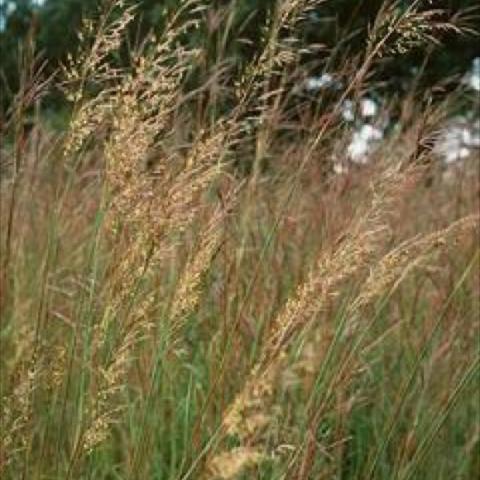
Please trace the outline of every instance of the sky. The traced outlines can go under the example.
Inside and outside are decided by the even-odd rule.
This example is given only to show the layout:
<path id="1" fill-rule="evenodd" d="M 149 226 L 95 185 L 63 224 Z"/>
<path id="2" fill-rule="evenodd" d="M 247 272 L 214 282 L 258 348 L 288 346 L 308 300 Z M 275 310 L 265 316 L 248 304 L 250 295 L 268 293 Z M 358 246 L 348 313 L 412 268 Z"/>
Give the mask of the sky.
<path id="1" fill-rule="evenodd" d="M 16 8 L 16 4 L 14 1 L 4 0 L 0 0 L 0 32 L 4 31 L 6 26 L 6 19 L 10 14 L 14 12 Z M 44 4 L 46 0 L 29 0 L 33 6 L 40 7 Z"/>

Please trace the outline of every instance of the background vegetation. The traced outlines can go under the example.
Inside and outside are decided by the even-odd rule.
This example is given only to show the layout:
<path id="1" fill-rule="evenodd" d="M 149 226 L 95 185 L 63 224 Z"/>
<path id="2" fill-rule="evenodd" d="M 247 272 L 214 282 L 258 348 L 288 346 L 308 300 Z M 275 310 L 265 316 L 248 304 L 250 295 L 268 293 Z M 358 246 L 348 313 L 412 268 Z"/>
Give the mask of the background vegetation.
<path id="1" fill-rule="evenodd" d="M 50 73 L 57 71 L 60 63 L 65 62 L 68 54 L 77 51 L 79 40 L 77 34 L 82 24 L 82 18 L 98 18 L 104 2 L 96 0 L 5 0 L 0 5 L 0 14 L 4 20 L 4 27 L 0 34 L 0 48 L 2 59 L 2 86 L 4 110 L 19 86 L 21 65 L 21 52 L 30 39 L 34 39 L 36 51 L 42 60 L 47 62 L 46 70 Z M 383 92 L 394 93 L 399 89 L 408 90 L 412 79 L 412 70 L 421 68 L 424 72 L 420 79 L 425 89 L 441 81 L 449 92 L 453 87 L 449 82 L 469 68 L 474 57 L 478 55 L 478 39 L 470 29 L 478 25 L 478 6 L 476 0 L 439 0 L 432 2 L 422 1 L 418 10 L 437 8 L 444 22 L 462 13 L 459 23 L 466 27 L 463 33 L 445 31 L 438 48 L 412 49 L 404 54 L 400 60 L 387 61 L 377 67 L 371 80 L 380 83 Z M 301 35 L 304 45 L 321 44 L 323 49 L 303 54 L 301 60 L 312 75 L 328 68 L 337 68 L 349 56 L 361 52 L 370 28 L 384 4 L 383 0 L 330 0 L 318 3 L 303 21 Z M 265 22 L 278 2 L 274 0 L 211 0 L 202 14 L 203 22 L 199 32 L 184 37 L 182 41 L 193 46 L 202 46 L 205 50 L 205 69 L 219 59 L 227 57 L 242 65 L 249 61 L 260 51 Z M 143 0 L 137 3 L 137 15 L 128 28 L 129 46 L 139 44 L 150 32 L 161 33 L 165 26 L 165 13 L 177 10 L 182 0 Z M 64 104 L 55 92 L 48 100 L 57 109 Z M 413 2 L 401 0 L 396 2 L 399 9 L 405 10 Z M 229 15 L 228 29 L 218 28 L 224 24 Z M 128 55 L 122 55 L 120 61 L 125 62 Z M 336 55 L 330 55 L 336 49 Z"/>

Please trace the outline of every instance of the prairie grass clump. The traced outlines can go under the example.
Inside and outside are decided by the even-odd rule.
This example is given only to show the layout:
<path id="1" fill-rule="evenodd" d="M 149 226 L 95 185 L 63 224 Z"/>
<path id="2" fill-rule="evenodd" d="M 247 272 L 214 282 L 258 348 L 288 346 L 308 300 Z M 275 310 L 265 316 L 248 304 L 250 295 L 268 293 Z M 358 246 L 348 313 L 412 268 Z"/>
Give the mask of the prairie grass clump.
<path id="1" fill-rule="evenodd" d="M 192 47 L 185 38 L 205 27 L 207 3 L 193 0 L 166 14 L 164 34 L 133 45 L 126 41 L 136 10 L 125 2 L 109 2 L 98 22 L 85 22 L 78 53 L 67 61 L 59 83 L 71 105 L 70 123 L 64 132 L 52 131 L 41 116 L 41 77 L 30 71 L 6 121 L 2 146 L 0 324 L 1 407 L 0 468 L 2 478 L 119 478 L 132 479 L 259 478 L 430 479 L 473 478 L 479 468 L 478 379 L 479 245 L 478 162 L 465 162 L 446 183 L 434 151 L 420 147 L 456 102 L 458 90 L 443 101 L 420 106 L 415 89 L 385 108 L 402 110 L 399 127 L 378 144 L 370 162 L 335 175 L 336 158 L 348 163 L 346 141 L 350 126 L 339 115 L 345 100 L 358 101 L 378 63 L 435 40 L 444 30 L 463 32 L 461 25 L 444 19 L 444 12 L 422 9 L 419 1 L 403 12 L 389 2 L 376 20 L 362 53 L 345 59 L 337 75 L 350 81 L 321 100 L 322 109 L 299 105 L 290 84 L 302 76 L 298 53 L 308 48 L 301 34 L 302 24 L 321 1 L 280 1 L 268 19 L 258 54 L 239 68 L 228 57 L 206 62 L 209 45 Z M 21 121 L 32 109 L 36 103 L 33 129 L 27 136 Z"/>

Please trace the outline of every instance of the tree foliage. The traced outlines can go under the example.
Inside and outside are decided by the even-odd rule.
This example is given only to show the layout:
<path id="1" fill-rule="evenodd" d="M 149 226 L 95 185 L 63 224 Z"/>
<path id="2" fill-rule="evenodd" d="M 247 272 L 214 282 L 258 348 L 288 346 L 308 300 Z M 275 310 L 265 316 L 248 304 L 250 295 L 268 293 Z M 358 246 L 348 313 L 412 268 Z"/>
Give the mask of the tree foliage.
<path id="1" fill-rule="evenodd" d="M 0 3 L 0 16 L 2 27 L 0 34 L 1 74 L 2 103 L 4 107 L 19 86 L 20 57 L 22 52 L 30 42 L 35 44 L 35 50 L 46 62 L 46 71 L 52 74 L 66 58 L 69 52 L 75 52 L 78 46 L 78 32 L 84 18 L 98 17 L 108 1 L 88 0 L 46 0 L 42 2 L 31 0 L 5 0 Z M 448 77 L 465 71 L 478 52 L 478 40 L 474 33 L 479 18 L 477 0 L 441 0 L 436 2 L 424 1 L 425 8 L 442 8 L 447 20 L 453 19 L 468 27 L 469 34 L 461 36 L 445 33 L 442 44 L 430 49 L 414 49 L 392 62 L 385 61 L 378 70 L 378 80 L 394 92 L 416 67 L 427 69 L 422 81 L 430 85 Z M 369 31 L 381 8 L 393 3 L 398 9 L 406 8 L 411 2 L 404 0 L 393 2 L 382 0 L 330 0 L 321 3 L 304 21 L 304 41 L 310 44 L 316 43 L 322 46 L 316 58 L 308 57 L 302 59 L 314 75 L 328 68 L 326 58 L 332 59 L 331 52 L 338 51 L 336 58 L 340 65 L 344 58 L 362 51 L 367 40 Z M 265 23 L 271 18 L 273 9 L 280 4 L 280 0 L 211 0 L 206 2 L 203 14 L 205 21 L 203 26 L 194 37 L 185 38 L 186 42 L 199 43 L 207 53 L 205 62 L 216 62 L 223 56 L 231 59 L 240 66 L 257 53 Z M 179 7 L 183 0 L 142 0 L 137 3 L 138 14 L 130 29 L 127 46 L 138 45 L 149 32 L 160 33 L 166 21 Z"/>

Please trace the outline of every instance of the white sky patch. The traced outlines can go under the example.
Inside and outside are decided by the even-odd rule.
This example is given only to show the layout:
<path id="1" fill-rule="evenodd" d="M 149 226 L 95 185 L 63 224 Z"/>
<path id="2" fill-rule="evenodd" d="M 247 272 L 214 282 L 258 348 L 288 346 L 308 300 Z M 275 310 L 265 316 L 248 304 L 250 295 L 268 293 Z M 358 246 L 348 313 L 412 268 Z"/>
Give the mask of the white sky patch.
<path id="1" fill-rule="evenodd" d="M 462 82 L 470 88 L 476 91 L 480 91 L 480 57 L 476 57 L 472 63 L 472 67 L 471 71 L 466 74 Z"/>
<path id="2" fill-rule="evenodd" d="M 353 162 L 363 164 L 367 163 L 367 157 L 369 150 L 368 143 L 363 140 L 355 133 L 353 136 L 352 140 L 348 147 L 347 151 L 349 159 Z"/>
<path id="3" fill-rule="evenodd" d="M 477 132 L 472 129 L 463 128 L 462 135 L 463 143 L 469 147 L 478 148 L 480 147 L 480 129 L 477 129 Z"/>
<path id="4" fill-rule="evenodd" d="M 451 164 L 467 158 L 471 155 L 474 149 L 480 148 L 480 120 L 472 122 L 463 117 L 457 117 L 450 122 L 440 133 L 433 150 L 445 164 Z"/>
<path id="5" fill-rule="evenodd" d="M 321 75 L 316 77 L 310 77 L 306 79 L 305 83 L 305 87 L 307 91 L 315 92 L 321 89 L 328 88 L 334 85 L 335 81 L 332 75 L 328 73 L 325 73 Z"/>
<path id="6" fill-rule="evenodd" d="M 333 165 L 333 169 L 334 173 L 338 175 L 342 175 L 348 173 L 348 166 L 344 165 L 343 164 L 339 162 L 335 162 Z"/>
<path id="7" fill-rule="evenodd" d="M 15 1 L 11 1 L 5 2 L 4 0 L 0 0 L 0 6 L 5 8 L 0 15 L 0 32 L 6 31 L 7 23 L 7 18 L 15 12 L 17 8 L 17 5 Z M 42 7 L 46 0 L 32 0 L 32 5 L 36 7 L 41 5 Z"/>
<path id="8" fill-rule="evenodd" d="M 17 7 L 15 2 L 11 1 L 7 3 L 6 10 L 6 14 L 9 15 L 10 15 L 15 12 L 15 11 Z"/>
<path id="9" fill-rule="evenodd" d="M 352 101 L 348 99 L 344 101 L 342 105 L 342 109 L 341 113 L 343 118 L 346 122 L 353 122 L 355 119 L 355 112 L 354 105 Z"/>
<path id="10" fill-rule="evenodd" d="M 364 124 L 353 133 L 351 141 L 347 148 L 347 153 L 348 157 L 353 163 L 364 164 L 368 163 L 368 157 L 372 152 L 383 137 L 383 131 L 369 124 Z"/>
<path id="11" fill-rule="evenodd" d="M 361 100 L 360 105 L 360 111 L 362 116 L 367 118 L 372 117 L 373 117 L 377 114 L 378 110 L 378 106 L 376 102 L 372 99 L 367 97 Z"/>
<path id="12" fill-rule="evenodd" d="M 363 124 L 358 133 L 362 139 L 368 142 L 369 142 L 382 139 L 383 135 L 383 133 L 380 129 L 373 126 L 369 124 Z"/>

